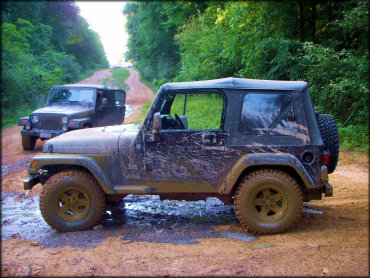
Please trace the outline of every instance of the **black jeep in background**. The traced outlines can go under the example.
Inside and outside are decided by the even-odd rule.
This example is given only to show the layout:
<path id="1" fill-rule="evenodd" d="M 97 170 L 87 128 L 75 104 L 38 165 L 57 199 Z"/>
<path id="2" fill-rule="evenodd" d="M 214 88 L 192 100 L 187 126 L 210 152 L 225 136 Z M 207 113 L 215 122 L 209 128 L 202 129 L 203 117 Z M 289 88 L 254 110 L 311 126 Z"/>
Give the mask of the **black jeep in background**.
<path id="1" fill-rule="evenodd" d="M 21 133 L 22 139 L 22 145 L 24 150 L 33 150 L 38 138 L 42 140 L 49 139 L 71 130 L 92 127 L 119 124 L 123 123 L 126 109 L 125 104 L 126 93 L 122 90 L 118 90 L 101 85 L 89 84 L 70 84 L 64 85 L 53 86 L 50 91 L 47 102 L 45 107 L 36 110 L 28 117 L 23 117 L 19 119 L 18 125 L 23 126 Z"/>

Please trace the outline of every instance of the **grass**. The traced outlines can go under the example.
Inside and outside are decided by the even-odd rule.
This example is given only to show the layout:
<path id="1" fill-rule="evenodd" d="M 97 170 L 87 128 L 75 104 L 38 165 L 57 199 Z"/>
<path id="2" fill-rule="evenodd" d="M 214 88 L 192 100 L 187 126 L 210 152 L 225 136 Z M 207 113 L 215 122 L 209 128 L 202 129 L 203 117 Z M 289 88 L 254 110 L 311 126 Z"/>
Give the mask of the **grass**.
<path id="1" fill-rule="evenodd" d="M 198 130 L 199 129 L 219 129 L 220 127 L 222 113 L 223 107 L 223 98 L 219 94 L 215 93 L 213 94 L 196 94 L 188 95 L 186 105 L 186 114 L 188 121 L 188 129 Z M 180 117 L 183 113 L 184 95 L 177 95 L 172 105 L 171 110 L 171 115 L 173 118 L 175 113 Z"/>
<path id="2" fill-rule="evenodd" d="M 128 70 L 124 68 L 119 68 L 121 69 L 113 69 L 109 71 L 112 73 L 112 78 L 111 76 L 112 81 L 111 86 L 113 87 L 117 87 L 125 90 L 129 90 L 130 89 L 128 85 L 128 84 L 125 83 L 125 80 L 130 76 L 130 72 Z M 103 80 L 103 84 L 106 85 L 110 78 L 107 78 Z"/>
<path id="3" fill-rule="evenodd" d="M 365 125 L 361 126 L 353 126 L 352 125 L 342 128 L 343 127 L 338 128 L 340 143 L 340 148 L 341 150 L 350 151 L 355 151 L 368 153 L 369 151 L 369 133 L 368 126 Z"/>
<path id="4" fill-rule="evenodd" d="M 16 111 L 12 116 L 4 118 L 1 119 L 1 129 L 4 129 L 18 124 L 19 117 L 20 118 L 29 116 L 35 109 L 28 108 L 24 108 Z"/>

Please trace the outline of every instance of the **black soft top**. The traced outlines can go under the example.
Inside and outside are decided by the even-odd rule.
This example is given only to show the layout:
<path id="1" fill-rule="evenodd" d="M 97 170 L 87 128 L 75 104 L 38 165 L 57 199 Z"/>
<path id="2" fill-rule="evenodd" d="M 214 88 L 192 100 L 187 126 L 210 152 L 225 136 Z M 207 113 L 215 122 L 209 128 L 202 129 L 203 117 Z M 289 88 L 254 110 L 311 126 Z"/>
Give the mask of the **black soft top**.
<path id="1" fill-rule="evenodd" d="M 214 89 L 220 88 L 227 89 L 254 89 L 277 90 L 302 91 L 307 88 L 307 82 L 303 81 L 283 81 L 269 80 L 249 79 L 230 77 L 226 78 L 200 81 L 184 82 L 176 82 L 163 84 L 161 88 L 162 90 L 179 89 L 207 89 L 205 88 Z"/>
<path id="2" fill-rule="evenodd" d="M 104 86 L 106 85 L 96 84 L 67 84 L 63 85 L 56 85 L 51 87 L 54 88 L 61 88 L 65 87 L 72 88 L 89 88 L 98 89 L 111 90 L 115 90 L 115 89 L 108 87 Z"/>

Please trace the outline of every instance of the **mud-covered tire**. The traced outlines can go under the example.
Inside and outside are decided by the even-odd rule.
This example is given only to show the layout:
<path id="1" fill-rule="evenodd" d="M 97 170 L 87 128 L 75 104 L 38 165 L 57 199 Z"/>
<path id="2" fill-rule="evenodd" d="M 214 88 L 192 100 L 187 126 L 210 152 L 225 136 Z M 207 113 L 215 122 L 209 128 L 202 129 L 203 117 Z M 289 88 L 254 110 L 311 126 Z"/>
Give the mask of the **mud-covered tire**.
<path id="1" fill-rule="evenodd" d="M 26 135 L 22 135 L 22 144 L 23 150 L 27 151 L 31 150 L 35 150 L 34 149 L 37 139 L 37 137 L 33 136 Z"/>
<path id="2" fill-rule="evenodd" d="M 301 215 L 303 204 L 303 199 L 302 192 L 298 184 L 291 176 L 284 172 L 277 170 L 266 169 L 253 172 L 246 176 L 239 185 L 234 196 L 234 210 L 243 228 L 248 232 L 259 235 L 264 234 L 272 234 L 285 232 L 294 227 Z"/>
<path id="3" fill-rule="evenodd" d="M 94 178 L 89 174 L 80 170 L 66 170 L 57 173 L 50 177 L 45 184 L 42 192 L 40 196 L 40 208 L 43 217 L 48 224 L 55 229 L 61 231 L 73 231 L 84 230 L 92 227 L 98 223 L 105 212 L 106 204 L 105 194 Z"/>
<path id="4" fill-rule="evenodd" d="M 330 160 L 328 166 L 327 164 L 328 169 L 328 173 L 333 173 L 337 165 L 339 156 L 339 137 L 337 125 L 335 119 L 329 114 L 320 114 L 317 116 L 317 120 L 322 138 L 324 145 L 324 150 L 330 152 Z"/>

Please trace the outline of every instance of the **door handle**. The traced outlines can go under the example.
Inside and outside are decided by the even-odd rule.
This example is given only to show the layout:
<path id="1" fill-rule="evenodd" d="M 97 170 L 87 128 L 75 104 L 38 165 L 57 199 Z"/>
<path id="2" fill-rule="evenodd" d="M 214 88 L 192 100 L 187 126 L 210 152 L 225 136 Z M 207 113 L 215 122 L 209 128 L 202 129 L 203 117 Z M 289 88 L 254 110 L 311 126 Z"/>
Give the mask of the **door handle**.
<path id="1" fill-rule="evenodd" d="M 207 145 L 216 145 L 217 143 L 217 136 L 216 132 L 210 132 L 206 131 L 208 132 L 204 132 L 202 136 L 203 138 L 203 143 Z"/>

